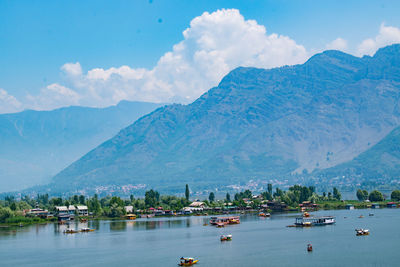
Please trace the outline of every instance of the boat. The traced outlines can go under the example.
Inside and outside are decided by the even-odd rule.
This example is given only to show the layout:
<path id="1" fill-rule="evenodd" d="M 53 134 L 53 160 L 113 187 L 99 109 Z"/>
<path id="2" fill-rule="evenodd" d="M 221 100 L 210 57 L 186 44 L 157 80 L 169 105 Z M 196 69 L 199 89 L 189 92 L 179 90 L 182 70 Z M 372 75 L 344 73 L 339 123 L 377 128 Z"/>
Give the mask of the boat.
<path id="1" fill-rule="evenodd" d="M 357 218 L 363 218 L 365 216 L 361 215 Z"/>
<path id="2" fill-rule="evenodd" d="M 204 223 L 203 226 L 208 226 L 208 223 Z"/>
<path id="3" fill-rule="evenodd" d="M 312 252 L 313 250 L 313 248 L 311 244 L 308 244 L 307 246 L 307 250 L 308 252 Z"/>
<path id="4" fill-rule="evenodd" d="M 304 212 L 303 215 L 303 217 L 310 217 L 310 214 L 308 212 Z"/>
<path id="5" fill-rule="evenodd" d="M 266 213 L 262 212 L 261 213 L 260 212 L 258 216 L 263 217 L 270 217 L 271 216 L 270 213 Z"/>
<path id="6" fill-rule="evenodd" d="M 336 223 L 335 218 L 336 217 L 330 216 L 324 216 L 320 217 L 297 217 L 295 222 L 295 226 L 300 227 L 320 226 L 325 225 L 330 225 Z"/>
<path id="7" fill-rule="evenodd" d="M 211 225 L 215 225 L 217 226 L 221 224 L 225 225 L 232 224 L 240 224 L 240 221 L 239 216 L 232 216 L 228 217 L 211 217 L 210 222 Z"/>
<path id="8" fill-rule="evenodd" d="M 221 235 L 220 240 L 223 241 L 231 241 L 232 239 L 232 235 Z"/>
<path id="9" fill-rule="evenodd" d="M 91 232 L 95 231 L 95 229 L 87 228 L 83 228 L 79 231 L 82 232 Z"/>
<path id="10" fill-rule="evenodd" d="M 134 214 L 128 214 L 124 216 L 126 217 L 125 218 L 128 220 L 134 220 L 138 217 Z"/>
<path id="11" fill-rule="evenodd" d="M 82 218 L 81 217 L 80 222 L 84 223 L 82 222 L 87 222 L 89 220 L 85 218 Z"/>
<path id="12" fill-rule="evenodd" d="M 370 213 L 369 216 L 374 216 L 374 214 L 372 213 Z"/>
<path id="13" fill-rule="evenodd" d="M 69 229 L 68 229 L 63 231 L 65 232 L 63 233 L 67 234 L 71 234 L 78 233 L 78 231 L 77 230 Z"/>
<path id="14" fill-rule="evenodd" d="M 357 236 L 369 235 L 369 230 L 367 229 L 355 229 L 356 233 L 356 237 Z"/>
<path id="15" fill-rule="evenodd" d="M 182 266 L 191 266 L 197 263 L 199 261 L 194 259 L 195 258 L 186 258 L 182 257 L 180 260 L 180 263 L 177 265 Z"/>

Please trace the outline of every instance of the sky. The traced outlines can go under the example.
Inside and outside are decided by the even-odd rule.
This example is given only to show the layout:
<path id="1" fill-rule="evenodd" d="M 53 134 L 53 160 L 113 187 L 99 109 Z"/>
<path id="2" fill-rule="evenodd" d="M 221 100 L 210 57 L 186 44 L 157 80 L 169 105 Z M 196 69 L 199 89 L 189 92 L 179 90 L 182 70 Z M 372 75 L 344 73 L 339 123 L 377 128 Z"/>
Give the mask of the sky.
<path id="1" fill-rule="evenodd" d="M 303 63 L 311 56 L 326 49 L 338 49 L 356 56 L 371 55 L 380 47 L 400 42 L 400 1 L 370 1 L 366 0 L 332 1 L 295 0 L 289 1 L 218 0 L 188 1 L 183 0 L 89 1 L 16 1 L 0 0 L 0 113 L 16 112 L 26 109 L 47 110 L 73 105 L 100 107 L 113 105 L 123 100 L 190 103 L 210 88 L 217 85 L 223 76 L 238 66 L 249 66 L 267 68 Z"/>

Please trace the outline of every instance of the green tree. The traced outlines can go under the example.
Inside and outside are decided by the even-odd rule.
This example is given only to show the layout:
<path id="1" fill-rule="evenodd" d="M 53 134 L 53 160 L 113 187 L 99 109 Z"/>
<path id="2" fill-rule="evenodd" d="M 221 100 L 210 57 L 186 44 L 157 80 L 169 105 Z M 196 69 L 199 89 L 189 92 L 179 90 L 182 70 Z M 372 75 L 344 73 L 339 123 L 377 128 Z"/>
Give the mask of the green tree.
<path id="1" fill-rule="evenodd" d="M 358 189 L 356 195 L 358 200 L 360 201 L 364 201 L 368 199 L 368 192 L 365 190 Z"/>
<path id="2" fill-rule="evenodd" d="M 337 188 L 335 186 L 333 189 L 333 198 L 339 200 L 341 200 L 341 194 Z"/>
<path id="3" fill-rule="evenodd" d="M 226 202 L 229 202 L 227 203 L 231 202 L 231 198 L 229 193 L 227 193 L 226 196 Z"/>
<path id="4" fill-rule="evenodd" d="M 160 196 L 158 192 L 152 189 L 150 190 L 145 192 L 145 201 L 146 207 L 153 207 L 157 206 L 157 205 L 159 201 Z"/>
<path id="5" fill-rule="evenodd" d="M 84 195 L 80 195 L 79 198 L 79 203 L 83 205 L 85 205 L 85 196 Z"/>
<path id="6" fill-rule="evenodd" d="M 131 203 L 133 203 L 135 199 L 133 193 L 132 195 L 131 193 L 130 198 Z"/>
<path id="7" fill-rule="evenodd" d="M 189 187 L 188 184 L 186 184 L 185 193 L 186 200 L 189 201 L 190 193 Z"/>
<path id="8" fill-rule="evenodd" d="M 209 200 L 211 203 L 214 202 L 215 198 L 215 196 L 213 192 L 212 191 L 209 195 Z"/>
<path id="9" fill-rule="evenodd" d="M 267 190 L 270 195 L 272 195 L 272 184 L 269 183 L 267 186 Z"/>
<path id="10" fill-rule="evenodd" d="M 400 200 L 400 190 L 394 190 L 393 192 L 392 190 L 391 196 L 391 200 L 398 201 Z"/>
<path id="11" fill-rule="evenodd" d="M 369 199 L 371 201 L 383 201 L 384 199 L 382 193 L 376 190 L 375 190 L 373 191 L 369 194 L 368 200 Z"/>

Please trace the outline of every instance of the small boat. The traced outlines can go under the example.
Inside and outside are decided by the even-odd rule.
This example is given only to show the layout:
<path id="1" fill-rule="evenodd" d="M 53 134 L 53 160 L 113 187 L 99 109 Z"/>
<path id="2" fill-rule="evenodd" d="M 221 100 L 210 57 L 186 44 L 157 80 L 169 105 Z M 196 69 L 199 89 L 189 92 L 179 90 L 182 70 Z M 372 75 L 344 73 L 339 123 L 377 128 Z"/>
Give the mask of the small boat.
<path id="1" fill-rule="evenodd" d="M 304 212 L 303 215 L 303 217 L 310 217 L 310 214 L 308 212 Z"/>
<path id="2" fill-rule="evenodd" d="M 365 218 L 363 217 L 365 216 L 361 215 L 357 218 Z"/>
<path id="3" fill-rule="evenodd" d="M 206 223 L 204 223 L 203 226 L 208 226 L 208 224 Z"/>
<path id="4" fill-rule="evenodd" d="M 186 258 L 182 257 L 180 260 L 180 263 L 177 265 L 182 266 L 191 266 L 197 263 L 199 261 L 194 259 L 195 258 Z"/>
<path id="5" fill-rule="evenodd" d="M 232 239 L 232 235 L 221 235 L 220 240 L 223 241 L 231 241 Z"/>
<path id="6" fill-rule="evenodd" d="M 356 237 L 357 236 L 369 235 L 369 230 L 367 229 L 355 229 L 356 233 Z"/>
<path id="7" fill-rule="evenodd" d="M 83 228 L 79 231 L 82 232 L 91 232 L 95 231 L 95 229 L 87 228 Z"/>
<path id="8" fill-rule="evenodd" d="M 374 214 L 370 213 L 369 216 L 374 216 Z"/>
<path id="9" fill-rule="evenodd" d="M 226 226 L 222 223 L 218 223 L 217 222 L 216 227 L 221 228 L 222 228 Z"/>
<path id="10" fill-rule="evenodd" d="M 307 246 L 307 250 L 308 252 L 312 252 L 313 250 L 313 248 L 311 244 L 308 244 Z"/>
<path id="11" fill-rule="evenodd" d="M 271 216 L 270 213 L 265 213 L 261 212 L 261 214 L 260 212 L 258 216 L 263 217 L 270 217 Z"/>
<path id="12" fill-rule="evenodd" d="M 78 231 L 76 230 L 70 229 L 68 229 L 63 232 L 66 234 L 71 234 L 78 233 Z"/>

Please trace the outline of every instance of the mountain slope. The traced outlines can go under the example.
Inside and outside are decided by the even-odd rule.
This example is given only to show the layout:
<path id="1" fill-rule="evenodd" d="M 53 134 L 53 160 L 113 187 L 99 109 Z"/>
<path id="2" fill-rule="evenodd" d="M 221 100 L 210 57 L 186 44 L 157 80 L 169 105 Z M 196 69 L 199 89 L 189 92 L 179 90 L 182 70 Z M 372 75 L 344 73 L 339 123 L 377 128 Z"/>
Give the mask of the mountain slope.
<path id="1" fill-rule="evenodd" d="M 106 108 L 68 107 L 49 111 L 37 111 L 29 110 L 17 113 L 0 115 L 0 191 L 15 190 L 41 183 L 48 182 L 52 176 L 95 147 L 114 135 L 122 128 L 132 123 L 141 116 L 146 114 L 161 106 L 160 104 L 122 101 L 118 105 Z"/>
<path id="2" fill-rule="evenodd" d="M 400 45 L 394 45 L 379 50 L 374 57 L 359 58 L 337 51 L 329 51 L 313 56 L 304 64 L 273 69 L 237 68 L 227 75 L 217 87 L 211 89 L 190 105 L 172 105 L 161 108 L 135 122 L 55 176 L 50 187 L 54 192 L 65 190 L 95 190 L 96 186 L 105 185 L 144 184 L 172 192 L 187 182 L 201 189 L 243 182 L 253 179 L 288 178 L 292 173 L 311 171 L 316 168 L 327 168 L 350 160 L 379 141 L 400 123 L 399 101 L 400 97 Z"/>
<path id="3" fill-rule="evenodd" d="M 356 157 L 350 161 L 338 165 L 334 167 L 319 171 L 318 169 L 315 173 L 315 175 L 323 177 L 360 177 L 366 179 L 372 179 L 376 180 L 382 178 L 386 180 L 400 180 L 400 127 L 397 127 L 378 143 Z"/>

